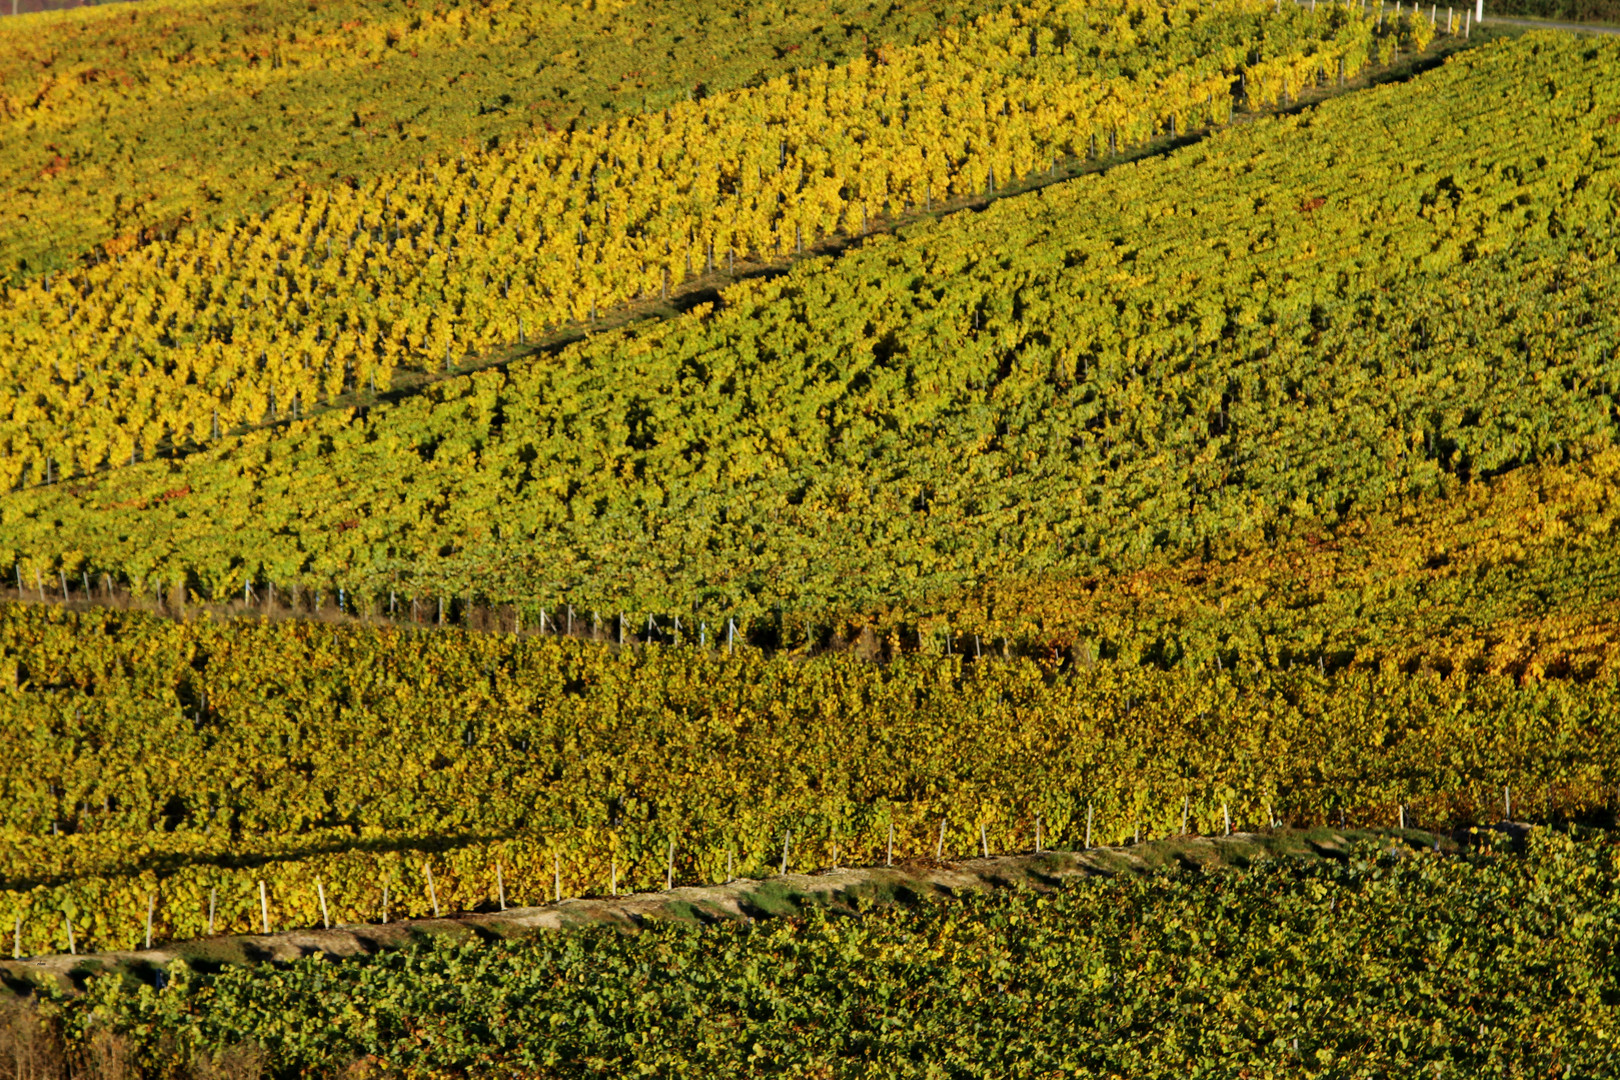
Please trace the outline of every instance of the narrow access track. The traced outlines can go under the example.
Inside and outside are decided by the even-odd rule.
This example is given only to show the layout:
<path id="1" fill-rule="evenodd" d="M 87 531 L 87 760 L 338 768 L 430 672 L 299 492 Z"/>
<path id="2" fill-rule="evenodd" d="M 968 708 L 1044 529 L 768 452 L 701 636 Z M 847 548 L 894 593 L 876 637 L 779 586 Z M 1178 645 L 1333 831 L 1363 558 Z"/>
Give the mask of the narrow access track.
<path id="1" fill-rule="evenodd" d="M 1224 866 L 1240 868 L 1265 859 L 1343 859 L 1357 846 L 1371 843 L 1404 855 L 1458 855 L 1466 846 L 1454 835 L 1415 829 L 1321 828 L 1212 836 L 1180 835 L 1128 845 L 1076 851 L 1049 850 L 950 860 L 914 859 L 883 867 L 837 868 L 616 897 L 569 898 L 548 905 L 462 913 L 442 917 L 255 935 L 220 936 L 167 944 L 149 950 L 35 957 L 0 962 L 0 993 L 24 997 L 47 985 L 69 993 L 81 991 L 89 978 L 113 974 L 159 984 L 169 964 L 180 960 L 201 971 L 235 964 L 283 963 L 317 955 L 337 961 L 432 940 L 498 940 L 605 924 L 629 930 L 657 922 L 711 923 L 798 915 L 817 908 L 854 915 L 879 907 L 949 898 L 962 892 L 1014 887 L 1051 891 L 1070 879 L 1167 872 Z M 1507 823 L 1498 828 L 1520 839 L 1528 826 Z"/>

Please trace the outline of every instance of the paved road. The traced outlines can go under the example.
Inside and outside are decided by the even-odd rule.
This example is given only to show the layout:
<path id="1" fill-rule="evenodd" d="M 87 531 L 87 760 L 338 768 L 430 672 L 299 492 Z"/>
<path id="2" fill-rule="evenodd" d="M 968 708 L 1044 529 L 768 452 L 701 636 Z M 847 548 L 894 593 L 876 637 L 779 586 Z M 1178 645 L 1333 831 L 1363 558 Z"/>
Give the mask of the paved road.
<path id="1" fill-rule="evenodd" d="M 1582 33 L 1605 34 L 1620 34 L 1620 27 L 1615 27 L 1576 23 L 1570 23 L 1520 19 L 1491 15 L 1487 15 L 1480 25 L 1485 26 L 1500 25 L 1540 29 L 1559 30 Z"/>

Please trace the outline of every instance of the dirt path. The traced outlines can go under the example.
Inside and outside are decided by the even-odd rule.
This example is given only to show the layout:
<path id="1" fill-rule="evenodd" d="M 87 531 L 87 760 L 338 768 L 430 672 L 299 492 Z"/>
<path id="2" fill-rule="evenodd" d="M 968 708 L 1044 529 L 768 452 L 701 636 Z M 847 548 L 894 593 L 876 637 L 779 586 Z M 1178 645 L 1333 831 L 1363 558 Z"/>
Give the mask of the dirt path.
<path id="1" fill-rule="evenodd" d="M 1018 886 L 1049 890 L 1074 877 L 1151 873 L 1220 865 L 1241 867 L 1262 859 L 1292 858 L 1310 860 L 1341 857 L 1358 842 L 1377 841 L 1403 851 L 1428 850 L 1456 853 L 1460 847 L 1451 837 L 1418 830 L 1321 829 L 1237 834 L 1226 837 L 1181 836 L 1120 847 L 1007 855 L 947 862 L 914 859 L 892 867 L 844 868 L 609 898 L 575 898 L 548 905 L 389 923 L 198 939 L 141 951 L 37 957 L 0 962 L 0 982 L 12 993 L 27 994 L 36 986 L 53 983 L 66 990 L 80 989 L 90 975 L 122 973 L 151 983 L 175 959 L 205 970 L 230 964 L 287 962 L 319 953 L 337 960 L 432 939 L 505 938 L 603 923 L 631 927 L 658 921 L 710 922 L 791 916 L 816 907 L 852 912 L 871 905 L 905 904 L 929 897 L 947 898 L 965 891 Z"/>

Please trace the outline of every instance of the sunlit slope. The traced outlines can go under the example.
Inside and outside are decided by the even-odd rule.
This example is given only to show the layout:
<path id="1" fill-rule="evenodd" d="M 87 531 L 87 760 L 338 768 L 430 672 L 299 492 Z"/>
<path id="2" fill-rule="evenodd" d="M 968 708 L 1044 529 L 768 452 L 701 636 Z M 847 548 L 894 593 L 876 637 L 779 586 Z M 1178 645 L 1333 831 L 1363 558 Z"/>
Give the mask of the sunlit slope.
<path id="1" fill-rule="evenodd" d="M 120 252 L 147 230 L 166 231 L 183 222 L 226 222 L 308 185 L 368 179 L 431 154 L 473 150 L 532 130 L 583 124 L 732 88 L 800 66 L 842 61 L 883 43 L 908 43 L 996 5 L 985 1 L 882 3 L 851 0 L 744 6 L 701 0 L 615 0 L 603 4 L 509 0 L 473 5 L 449 4 L 200 0 L 161 0 L 8 19 L 0 27 L 0 184 L 6 223 L 0 231 L 0 277 L 32 275 L 70 265 L 97 245 Z"/>
<path id="2" fill-rule="evenodd" d="M 732 91 L 562 133 L 538 131 L 482 154 L 437 154 L 361 183 L 295 193 L 268 211 L 216 228 L 189 228 L 120 259 L 0 292 L 0 380 L 14 389 L 15 401 L 0 400 L 0 485 L 49 481 L 195 448 L 242 428 L 389 390 L 399 372 L 450 371 L 491 349 L 506 349 L 639 299 L 662 297 L 740 259 L 785 260 L 830 236 L 858 237 L 871 222 L 1051 176 L 1052 166 L 1172 130 L 1227 120 L 1240 85 L 1250 105 L 1271 101 L 1342 65 L 1353 75 L 1377 48 L 1391 47 L 1405 31 L 1339 7 L 1274 9 L 1261 0 L 1145 7 L 1136 0 L 1049 0 L 1037 6 L 1001 9 L 912 45 L 891 45 L 842 65 L 813 67 Z"/>
<path id="3" fill-rule="evenodd" d="M 738 613 L 902 603 L 925 611 L 927 596 L 1008 575 L 1092 573 L 1260 531 L 1330 524 L 1348 509 L 1439 494 L 1454 478 L 1587 453 L 1612 443 L 1614 224 L 1620 88 L 1605 76 L 1617 47 L 1546 37 L 1483 49 L 1419 79 L 1222 135 L 1166 159 L 1112 171 L 873 243 L 850 256 L 728 291 L 725 302 L 638 334 L 606 334 L 549 358 L 444 384 L 398 407 L 292 425 L 177 462 L 154 462 L 86 484 L 13 494 L 1 508 L 4 538 L 25 564 L 186 581 L 202 593 L 233 593 L 249 576 L 368 593 L 386 587 L 600 607 Z"/>

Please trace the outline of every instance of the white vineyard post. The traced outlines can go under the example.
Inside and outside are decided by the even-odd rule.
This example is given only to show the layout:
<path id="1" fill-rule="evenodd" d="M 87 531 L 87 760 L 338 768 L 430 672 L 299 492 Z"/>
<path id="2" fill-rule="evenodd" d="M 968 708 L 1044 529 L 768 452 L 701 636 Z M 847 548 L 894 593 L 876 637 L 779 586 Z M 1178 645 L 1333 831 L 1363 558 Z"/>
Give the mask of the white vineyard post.
<path id="1" fill-rule="evenodd" d="M 424 869 L 431 902 L 434 910 L 435 918 L 441 917 L 442 914 L 436 892 L 435 882 L 431 870 L 430 863 L 424 862 Z"/>
<path id="2" fill-rule="evenodd" d="M 1509 786 L 1504 785 L 1503 793 L 1504 807 L 1504 821 L 1509 822 L 1512 820 L 1511 807 L 1511 795 Z"/>
<path id="3" fill-rule="evenodd" d="M 316 881 L 319 902 L 323 921 L 323 928 L 330 929 L 330 921 L 328 908 L 324 890 L 324 884 L 318 877 Z"/>
<path id="4" fill-rule="evenodd" d="M 1483 0 L 1476 0 L 1476 2 L 1473 21 L 1477 23 L 1484 21 Z"/>
<path id="5" fill-rule="evenodd" d="M 733 864 L 733 851 L 728 847 L 726 854 L 727 861 L 726 866 L 726 880 L 728 884 L 735 879 Z"/>
<path id="6" fill-rule="evenodd" d="M 1228 805 L 1223 802 L 1222 806 L 1225 831 L 1226 836 L 1232 835 L 1232 823 Z"/>
<path id="7" fill-rule="evenodd" d="M 216 888 L 211 887 L 209 893 L 209 898 L 207 922 L 207 936 L 214 936 L 215 929 Z"/>
<path id="8" fill-rule="evenodd" d="M 1092 842 L 1093 807 L 1088 801 L 1087 808 L 1087 818 L 1084 850 L 1091 850 Z"/>
<path id="9" fill-rule="evenodd" d="M 387 924 L 389 920 L 389 886 L 384 884 L 382 890 L 382 923 Z"/>
<path id="10" fill-rule="evenodd" d="M 985 825 L 981 823 L 980 828 L 981 850 L 983 858 L 989 858 L 989 853 L 986 829 Z"/>
<path id="11" fill-rule="evenodd" d="M 789 831 L 784 833 L 784 840 L 780 874 L 785 876 L 787 870 L 791 832 Z"/>
<path id="12" fill-rule="evenodd" d="M 506 911 L 506 898 L 501 860 L 497 860 L 495 868 L 496 872 L 499 910 Z"/>
<path id="13" fill-rule="evenodd" d="M 76 943 L 70 914 L 64 909 L 64 919 L 68 938 L 70 955 L 76 955 Z"/>
<path id="14" fill-rule="evenodd" d="M 1042 843 L 1043 839 L 1042 832 L 1042 818 L 1038 815 L 1035 820 L 1034 833 L 1035 831 L 1035 841 L 1034 845 L 1035 853 L 1039 854 L 1042 850 Z"/>
<path id="15" fill-rule="evenodd" d="M 673 836 L 669 840 L 667 852 L 666 871 L 666 891 L 673 889 L 673 860 L 675 849 L 675 840 Z"/>
<path id="16" fill-rule="evenodd" d="M 155 906 L 155 891 L 149 892 L 145 923 L 145 949 L 150 950 L 152 946 L 152 925 Z"/>
<path id="17" fill-rule="evenodd" d="M 268 910 L 266 887 L 261 879 L 258 883 L 259 896 L 261 904 L 261 922 L 263 933 L 267 936 L 271 931 L 271 925 Z"/>
<path id="18" fill-rule="evenodd" d="M 888 836 L 885 867 L 892 867 L 893 861 L 894 826 L 892 820 L 888 826 Z"/>
<path id="19" fill-rule="evenodd" d="M 617 883 L 617 874 L 616 849 L 610 853 L 610 895 L 614 897 L 618 896 Z"/>
<path id="20" fill-rule="evenodd" d="M 1402 830 L 1406 829 L 1406 823 L 1404 805 L 1398 805 L 1398 828 Z"/>
<path id="21" fill-rule="evenodd" d="M 936 847 L 936 859 L 942 858 L 943 854 L 943 847 L 947 822 L 945 818 L 941 818 L 940 825 Z"/>

